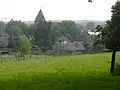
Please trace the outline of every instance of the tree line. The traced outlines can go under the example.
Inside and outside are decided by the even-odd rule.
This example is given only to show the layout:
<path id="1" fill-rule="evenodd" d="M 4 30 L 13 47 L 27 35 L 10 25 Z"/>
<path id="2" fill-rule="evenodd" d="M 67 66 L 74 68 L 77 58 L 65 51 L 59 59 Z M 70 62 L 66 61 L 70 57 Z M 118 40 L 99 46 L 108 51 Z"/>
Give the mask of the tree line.
<path id="1" fill-rule="evenodd" d="M 20 42 L 18 42 L 22 40 L 20 40 L 21 36 L 24 36 L 24 38 L 28 38 L 29 42 L 31 45 L 31 46 L 35 45 L 39 46 L 42 51 L 42 52 L 46 52 L 48 50 L 52 49 L 57 39 L 57 37 L 62 37 L 66 36 L 72 43 L 74 41 L 77 34 L 84 31 L 87 32 L 88 28 L 89 29 L 93 30 L 95 26 L 96 25 L 92 22 L 88 22 L 86 26 L 85 26 L 78 24 L 74 23 L 76 22 L 69 20 L 68 22 L 67 20 L 59 22 L 46 22 L 48 21 L 38 23 L 38 24 L 33 23 L 33 24 L 28 25 L 25 23 L 21 21 L 17 21 L 12 19 L 13 20 L 10 20 L 6 25 L 4 22 L 0 22 L 0 30 L 1 30 L 0 32 L 4 32 L 8 34 L 9 36 L 9 43 L 8 48 L 13 48 L 13 51 L 18 50 L 20 46 Z M 3 25 L 4 27 L 4 31 L 2 31 L 3 29 Z"/>

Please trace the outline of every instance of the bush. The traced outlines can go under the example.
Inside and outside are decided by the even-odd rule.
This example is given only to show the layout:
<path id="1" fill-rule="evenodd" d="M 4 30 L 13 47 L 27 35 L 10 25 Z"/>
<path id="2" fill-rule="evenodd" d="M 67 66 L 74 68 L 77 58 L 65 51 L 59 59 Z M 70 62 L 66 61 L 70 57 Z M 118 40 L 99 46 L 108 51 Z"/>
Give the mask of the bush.
<path id="1" fill-rule="evenodd" d="M 115 65 L 115 73 L 116 75 L 120 75 L 120 64 L 117 62 Z"/>

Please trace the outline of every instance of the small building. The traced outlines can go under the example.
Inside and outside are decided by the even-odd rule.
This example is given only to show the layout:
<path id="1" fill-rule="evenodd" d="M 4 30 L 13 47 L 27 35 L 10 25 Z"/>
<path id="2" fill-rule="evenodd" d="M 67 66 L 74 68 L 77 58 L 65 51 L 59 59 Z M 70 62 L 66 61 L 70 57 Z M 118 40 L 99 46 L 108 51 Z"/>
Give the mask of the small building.
<path id="1" fill-rule="evenodd" d="M 5 54 L 9 52 L 9 49 L 7 47 L 9 43 L 8 37 L 10 36 L 6 33 L 5 32 L 5 23 L 4 22 L 0 22 L 0 27 L 1 25 L 0 30 L 0 54 Z"/>
<path id="2" fill-rule="evenodd" d="M 92 39 L 91 35 L 87 32 L 81 32 L 79 33 L 78 33 L 74 41 L 81 42 L 82 42 L 83 45 L 89 44 L 92 40 Z"/>
<path id="3" fill-rule="evenodd" d="M 0 30 L 0 47 L 4 47 L 8 46 L 9 41 L 8 38 L 9 36 L 6 32 L 5 34 L 5 29 L 4 31 L 5 27 L 4 23 L 0 22 L 0 24 L 2 24 L 4 25 L 1 25 Z"/>
<path id="4" fill-rule="evenodd" d="M 66 37 L 58 37 L 55 45 L 54 48 L 55 51 L 73 51 L 84 52 L 85 50 L 84 45 L 83 47 L 82 42 L 73 42 L 73 43 Z"/>
<path id="5" fill-rule="evenodd" d="M 0 37 L 0 47 L 4 47 L 8 46 L 9 40 L 8 39 L 4 37 Z"/>

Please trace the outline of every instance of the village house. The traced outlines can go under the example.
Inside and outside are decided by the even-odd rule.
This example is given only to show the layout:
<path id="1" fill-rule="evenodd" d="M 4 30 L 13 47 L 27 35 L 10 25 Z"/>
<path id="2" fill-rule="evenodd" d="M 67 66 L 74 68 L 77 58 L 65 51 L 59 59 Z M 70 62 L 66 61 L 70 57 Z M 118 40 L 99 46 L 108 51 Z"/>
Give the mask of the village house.
<path id="1" fill-rule="evenodd" d="M 0 30 L 0 54 L 4 53 L 8 53 L 8 49 L 5 47 L 7 47 L 9 43 L 9 38 L 8 40 L 9 35 L 6 33 L 5 32 L 5 24 L 2 22 L 0 22 L 0 27 L 1 25 Z"/>

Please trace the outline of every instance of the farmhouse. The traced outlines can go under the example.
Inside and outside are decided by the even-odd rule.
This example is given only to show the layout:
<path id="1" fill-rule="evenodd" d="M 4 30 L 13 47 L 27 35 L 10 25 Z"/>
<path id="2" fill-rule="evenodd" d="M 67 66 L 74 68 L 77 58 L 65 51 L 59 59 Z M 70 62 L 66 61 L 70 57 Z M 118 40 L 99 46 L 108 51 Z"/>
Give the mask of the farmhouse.
<path id="1" fill-rule="evenodd" d="M 82 42 L 76 42 L 76 41 L 72 43 L 67 37 L 58 37 L 56 43 L 54 47 L 55 50 L 60 51 L 79 51 L 84 52 L 85 50 L 84 45 L 83 47 Z"/>

